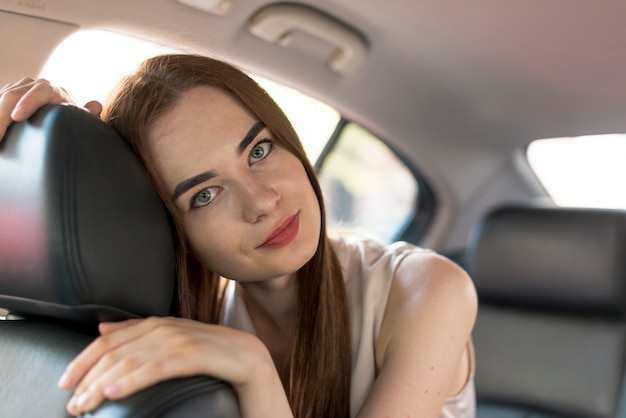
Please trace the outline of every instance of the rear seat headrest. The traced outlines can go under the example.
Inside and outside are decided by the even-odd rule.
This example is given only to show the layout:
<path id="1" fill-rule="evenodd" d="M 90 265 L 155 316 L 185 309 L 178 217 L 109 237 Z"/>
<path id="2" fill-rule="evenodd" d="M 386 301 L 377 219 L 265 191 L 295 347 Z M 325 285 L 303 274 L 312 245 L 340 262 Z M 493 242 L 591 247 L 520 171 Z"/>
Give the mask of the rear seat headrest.
<path id="1" fill-rule="evenodd" d="M 626 212 L 618 210 L 516 207 L 498 209 L 487 216 L 472 232 L 468 248 L 468 269 L 475 283 L 481 299 L 534 306 L 549 309 L 555 308 L 594 311 L 601 313 L 624 313 L 626 293 Z"/>
<path id="2" fill-rule="evenodd" d="M 90 322 L 122 319 L 139 316 L 169 314 L 175 283 L 175 264 L 173 240 L 168 215 L 143 166 L 127 144 L 112 129 L 97 118 L 74 106 L 46 106 L 26 122 L 12 124 L 0 145 L 0 307 L 25 315 L 39 315 Z"/>

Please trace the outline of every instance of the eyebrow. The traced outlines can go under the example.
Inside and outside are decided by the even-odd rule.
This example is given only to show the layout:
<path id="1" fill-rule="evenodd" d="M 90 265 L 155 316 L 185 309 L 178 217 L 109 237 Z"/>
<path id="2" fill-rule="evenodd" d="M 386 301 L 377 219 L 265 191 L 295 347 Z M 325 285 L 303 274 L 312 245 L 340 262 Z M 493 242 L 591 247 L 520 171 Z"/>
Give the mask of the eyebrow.
<path id="1" fill-rule="evenodd" d="M 238 147 L 238 152 L 240 156 L 248 146 L 253 140 L 265 127 L 264 123 L 259 121 L 254 124 L 239 144 Z"/>
<path id="2" fill-rule="evenodd" d="M 173 200 L 175 200 L 187 191 L 197 185 L 216 176 L 215 172 L 209 171 L 207 172 L 201 173 L 197 175 L 183 181 L 178 184 L 175 189 L 173 195 Z"/>
<path id="3" fill-rule="evenodd" d="M 194 176 L 188 179 L 181 181 L 176 187 L 173 194 L 173 200 L 175 200 L 183 194 L 195 186 L 216 176 L 215 172 L 209 171 Z M 265 127 L 264 123 L 260 122 L 256 122 L 250 129 L 237 147 L 238 154 L 241 155 L 253 140 Z"/>

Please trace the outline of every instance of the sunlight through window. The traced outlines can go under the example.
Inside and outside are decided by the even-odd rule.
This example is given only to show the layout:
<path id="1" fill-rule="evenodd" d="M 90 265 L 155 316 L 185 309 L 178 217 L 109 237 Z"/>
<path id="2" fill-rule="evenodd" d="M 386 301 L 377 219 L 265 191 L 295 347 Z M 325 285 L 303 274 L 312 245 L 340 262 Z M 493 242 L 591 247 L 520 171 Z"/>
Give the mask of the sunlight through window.
<path id="1" fill-rule="evenodd" d="M 107 31 L 93 30 L 80 31 L 69 37 L 55 50 L 46 64 L 40 76 L 47 79 L 53 84 L 64 87 L 76 103 L 82 105 L 91 100 L 105 101 L 108 95 L 122 77 L 134 71 L 141 61 L 154 55 L 176 52 L 174 49 L 136 38 Z M 264 78 L 252 75 L 254 79 L 266 89 L 287 115 L 303 143 L 310 159 L 315 161 L 334 130 L 340 118 L 338 112 L 325 104 L 303 94 L 296 90 Z"/>
<path id="2" fill-rule="evenodd" d="M 626 165 L 624 161 L 626 157 L 626 135 L 616 134 L 614 135 L 605 135 L 547 139 L 534 141 L 529 145 L 528 152 L 529 163 L 548 192 L 557 204 L 563 206 L 613 208 L 626 208 L 626 194 L 623 190 L 626 177 Z"/>

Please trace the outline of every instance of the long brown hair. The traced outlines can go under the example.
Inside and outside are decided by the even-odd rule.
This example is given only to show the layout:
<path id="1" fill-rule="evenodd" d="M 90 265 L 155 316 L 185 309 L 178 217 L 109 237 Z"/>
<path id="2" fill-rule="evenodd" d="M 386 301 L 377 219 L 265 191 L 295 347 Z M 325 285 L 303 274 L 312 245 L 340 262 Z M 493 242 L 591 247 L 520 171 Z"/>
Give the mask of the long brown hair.
<path id="1" fill-rule="evenodd" d="M 146 149 L 147 133 L 151 125 L 177 102 L 186 91 L 196 86 L 207 86 L 221 89 L 234 97 L 268 128 L 276 142 L 297 157 L 303 165 L 317 197 L 321 213 L 321 232 L 316 253 L 298 272 L 298 316 L 287 362 L 288 378 L 285 387 L 295 417 L 345 417 L 349 415 L 351 360 L 351 348 L 347 302 L 341 268 L 326 234 L 326 219 L 321 189 L 317 177 L 293 128 L 284 114 L 266 92 L 244 73 L 230 64 L 203 56 L 188 54 L 174 54 L 155 57 L 145 61 L 135 74 L 124 79 L 103 112 L 103 118 L 127 140 L 142 159 L 172 217 L 177 242 L 178 316 L 215 323 L 219 320 L 223 296 L 220 290 L 220 278 L 197 260 L 188 250 L 184 232 L 175 209 Z"/>

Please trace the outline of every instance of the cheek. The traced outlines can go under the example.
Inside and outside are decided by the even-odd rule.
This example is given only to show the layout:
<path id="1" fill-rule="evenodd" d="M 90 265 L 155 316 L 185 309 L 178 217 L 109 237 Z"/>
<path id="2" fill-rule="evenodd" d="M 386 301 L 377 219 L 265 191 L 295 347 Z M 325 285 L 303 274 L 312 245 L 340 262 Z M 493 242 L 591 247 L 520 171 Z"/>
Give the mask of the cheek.
<path id="1" fill-rule="evenodd" d="M 317 250 L 318 245 L 321 232 L 321 211 L 318 199 L 312 186 L 305 175 L 306 181 L 302 183 L 298 191 L 301 193 L 302 205 L 306 209 L 303 213 L 303 221 L 305 223 L 302 227 L 303 238 L 308 242 L 306 246 L 306 254 L 311 258 Z"/>
<path id="2" fill-rule="evenodd" d="M 311 209 L 311 215 L 313 219 L 313 223 L 312 227 L 318 231 L 318 236 L 321 228 L 321 212 L 320 203 L 316 194 L 311 184 L 305 174 L 306 183 L 302 186 L 302 190 L 306 190 L 304 198 L 306 202 L 306 206 Z"/>
<path id="3" fill-rule="evenodd" d="M 224 233 L 217 225 L 212 225 L 212 222 L 197 222 L 186 220 L 183 224 L 188 246 L 193 255 L 206 266 L 213 269 L 214 260 L 220 258 L 220 252 L 229 247 L 229 238 L 233 235 Z"/>

